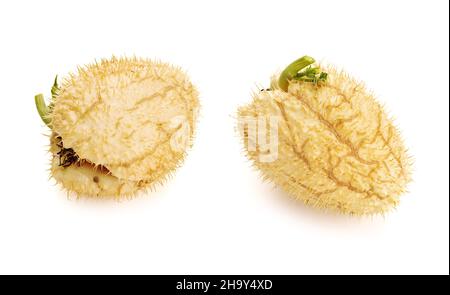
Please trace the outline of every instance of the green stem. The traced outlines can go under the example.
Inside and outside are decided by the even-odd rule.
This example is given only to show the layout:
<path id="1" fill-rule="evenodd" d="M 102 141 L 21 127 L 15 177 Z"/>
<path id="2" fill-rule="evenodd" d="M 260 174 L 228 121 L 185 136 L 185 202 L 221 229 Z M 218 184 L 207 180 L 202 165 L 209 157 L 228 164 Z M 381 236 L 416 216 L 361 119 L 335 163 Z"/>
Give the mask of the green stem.
<path id="1" fill-rule="evenodd" d="M 50 111 L 45 102 L 43 94 L 39 94 L 35 96 L 35 102 L 37 110 L 42 120 L 46 125 L 50 127 L 50 122 L 49 113 Z"/>
<path id="2" fill-rule="evenodd" d="M 282 90 L 286 91 L 288 90 L 289 82 L 292 78 L 298 74 L 298 72 L 310 65 L 314 63 L 315 61 L 312 57 L 306 56 L 304 56 L 296 60 L 286 67 L 280 75 L 279 79 L 278 80 L 278 85 Z"/>
<path id="3" fill-rule="evenodd" d="M 55 98 L 59 90 L 58 81 L 57 83 L 58 77 L 58 75 L 56 75 L 54 81 L 54 82 L 51 89 L 52 98 Z"/>

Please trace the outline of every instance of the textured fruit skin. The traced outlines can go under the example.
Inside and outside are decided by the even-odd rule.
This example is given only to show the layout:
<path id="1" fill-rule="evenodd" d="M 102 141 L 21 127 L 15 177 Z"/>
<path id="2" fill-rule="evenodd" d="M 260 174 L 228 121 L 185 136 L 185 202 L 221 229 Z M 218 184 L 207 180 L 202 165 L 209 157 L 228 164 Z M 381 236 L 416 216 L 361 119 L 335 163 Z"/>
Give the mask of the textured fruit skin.
<path id="1" fill-rule="evenodd" d="M 381 214 L 395 207 L 410 180 L 411 161 L 398 130 L 381 106 L 362 84 L 342 72 L 330 67 L 322 67 L 328 74 L 328 81 L 319 84 L 291 81 L 287 92 L 276 89 L 255 94 L 252 103 L 239 109 L 238 116 L 277 116 L 279 120 L 278 136 L 279 140 L 277 160 L 267 163 L 258 161 L 259 149 L 255 151 L 247 150 L 247 154 L 266 179 L 274 182 L 295 198 L 313 206 L 352 215 Z M 245 144 L 248 134 L 243 131 Z"/>
<path id="2" fill-rule="evenodd" d="M 87 179 L 92 179 L 96 172 L 89 171 L 89 167 L 52 167 L 52 176 L 68 190 L 75 191 L 78 195 L 111 196 L 131 195 L 141 188 L 163 182 L 182 162 L 186 154 L 185 148 L 174 148 L 170 143 L 178 137 L 187 137 L 187 146 L 191 145 L 195 127 L 195 119 L 199 106 L 198 93 L 184 72 L 168 64 L 145 59 L 133 58 L 114 58 L 78 68 L 78 73 L 72 74 L 64 80 L 53 102 L 54 106 L 50 115 L 52 131 L 62 137 L 65 148 L 72 148 L 81 159 L 86 159 L 95 166 L 101 165 L 108 170 L 108 177 L 102 174 L 101 179 L 109 180 L 110 186 L 99 190 L 100 183 L 86 183 Z M 83 179 L 84 174 L 90 176 Z"/>
<path id="3" fill-rule="evenodd" d="M 52 133 L 51 140 L 50 151 L 52 155 L 51 166 L 51 174 L 55 180 L 63 186 L 68 192 L 72 192 L 79 196 L 92 196 L 99 197 L 122 196 L 133 196 L 141 189 L 145 188 L 147 183 L 143 182 L 120 179 L 104 171 L 103 172 L 101 167 L 81 161 L 66 167 L 59 165 L 60 162 L 57 153 L 60 150 L 56 144 L 61 141 L 57 138 L 56 133 Z"/>

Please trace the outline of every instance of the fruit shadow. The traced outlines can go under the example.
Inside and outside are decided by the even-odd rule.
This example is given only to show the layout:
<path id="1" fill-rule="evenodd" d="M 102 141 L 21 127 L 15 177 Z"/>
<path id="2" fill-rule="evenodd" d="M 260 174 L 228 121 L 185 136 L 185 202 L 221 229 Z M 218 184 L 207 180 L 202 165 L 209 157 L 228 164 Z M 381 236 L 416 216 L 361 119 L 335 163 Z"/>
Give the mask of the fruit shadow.
<path id="1" fill-rule="evenodd" d="M 272 185 L 267 185 L 260 193 L 268 197 L 270 203 L 279 210 L 283 210 L 293 218 L 298 219 L 303 223 L 312 223 L 316 225 L 333 228 L 335 227 L 340 229 L 344 227 L 350 230 L 355 229 L 371 229 L 376 231 L 385 226 L 387 222 L 386 216 L 381 215 L 365 216 L 354 216 L 342 214 L 332 211 L 313 207 L 307 205 L 301 201 L 293 198 L 288 194 L 279 188 Z"/>
<path id="2" fill-rule="evenodd" d="M 109 196 L 105 197 L 83 196 L 77 196 L 77 194 L 73 192 L 67 192 L 61 187 L 55 184 L 56 194 L 57 198 L 62 202 L 69 203 L 73 206 L 89 210 L 98 210 L 102 211 L 117 210 L 127 210 L 131 208 L 134 208 L 138 210 L 143 210 L 147 205 L 145 204 L 151 203 L 160 202 L 169 195 L 170 192 L 166 186 L 158 184 L 151 188 L 150 189 L 141 191 L 132 196 L 126 197 L 117 197 Z M 171 182 L 170 178 L 167 182 Z"/>

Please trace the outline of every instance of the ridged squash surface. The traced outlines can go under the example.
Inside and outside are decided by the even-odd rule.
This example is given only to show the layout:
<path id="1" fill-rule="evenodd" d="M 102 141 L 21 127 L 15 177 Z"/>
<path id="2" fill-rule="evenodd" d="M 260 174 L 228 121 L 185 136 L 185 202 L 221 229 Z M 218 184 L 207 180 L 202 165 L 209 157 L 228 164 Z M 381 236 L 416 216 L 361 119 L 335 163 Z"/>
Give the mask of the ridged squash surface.
<path id="1" fill-rule="evenodd" d="M 247 154 L 266 179 L 274 182 L 294 197 L 314 206 L 344 213 L 357 215 L 383 213 L 396 206 L 410 179 L 411 161 L 399 132 L 382 107 L 364 85 L 346 74 L 331 67 L 322 67 L 328 74 L 327 82 L 315 83 L 296 81 L 290 82 L 287 92 L 277 89 L 255 93 L 252 103 L 239 109 L 239 116 L 264 117 L 276 116 L 279 120 L 278 133 L 279 140 L 277 160 L 270 162 L 259 161 L 260 149 L 252 150 L 247 149 Z M 244 139 L 247 144 L 248 133 L 244 132 Z"/>
<path id="2" fill-rule="evenodd" d="M 117 185 L 121 185 L 127 195 L 144 184 L 149 185 L 163 181 L 170 173 L 180 165 L 186 154 L 185 147 L 189 146 L 193 137 L 196 113 L 199 106 L 198 93 L 184 72 L 178 68 L 165 63 L 136 58 L 113 58 L 79 68 L 77 74 L 72 74 L 63 81 L 58 92 L 53 101 L 53 109 L 50 115 L 52 131 L 61 137 L 65 148 L 72 148 L 81 160 L 87 160 L 95 166 L 101 166 L 108 170 L 108 177 L 104 175 L 105 182 L 110 177 L 116 178 L 118 183 L 103 191 L 117 195 L 123 194 Z M 70 181 L 71 185 L 67 185 L 68 181 L 63 181 L 63 177 L 72 177 L 71 173 L 88 174 L 90 180 L 93 173 L 87 165 L 82 167 L 54 167 L 53 174 L 57 180 L 69 189 L 88 194 L 92 194 L 97 189 L 74 189 L 76 180 Z"/>

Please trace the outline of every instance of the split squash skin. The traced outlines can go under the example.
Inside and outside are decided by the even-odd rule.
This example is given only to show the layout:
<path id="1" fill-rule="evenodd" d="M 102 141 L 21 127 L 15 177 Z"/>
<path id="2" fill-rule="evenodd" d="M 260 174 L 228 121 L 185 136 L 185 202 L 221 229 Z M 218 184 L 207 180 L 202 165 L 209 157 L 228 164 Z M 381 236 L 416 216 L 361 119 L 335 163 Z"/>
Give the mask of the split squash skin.
<path id="1" fill-rule="evenodd" d="M 36 105 L 43 120 L 52 130 L 50 141 L 51 163 L 51 176 L 68 191 L 73 192 L 78 196 L 105 197 L 130 197 L 142 190 L 160 184 L 181 165 L 186 155 L 186 150 L 192 143 L 195 127 L 196 116 L 199 106 L 198 93 L 184 72 L 178 68 L 165 63 L 139 58 L 113 58 L 79 68 L 77 73 L 65 78 L 60 86 L 55 83 L 52 89 L 52 101 L 47 107 L 41 95 L 36 96 Z"/>
<path id="2" fill-rule="evenodd" d="M 328 66 L 313 66 L 314 59 L 306 56 L 291 64 L 279 75 L 273 77 L 271 88 L 255 94 L 251 103 L 238 109 L 238 118 L 278 118 L 278 156 L 272 161 L 261 161 L 260 157 L 263 150 L 254 139 L 249 138 L 249 133 L 245 126 L 241 129 L 247 155 L 266 180 L 273 182 L 294 198 L 312 206 L 351 215 L 365 215 L 382 214 L 391 210 L 398 204 L 400 195 L 405 192 L 407 185 L 411 178 L 411 161 L 399 132 L 382 107 L 362 83 L 352 78 L 344 72 Z M 257 148 L 248 148 L 251 141 Z"/>

